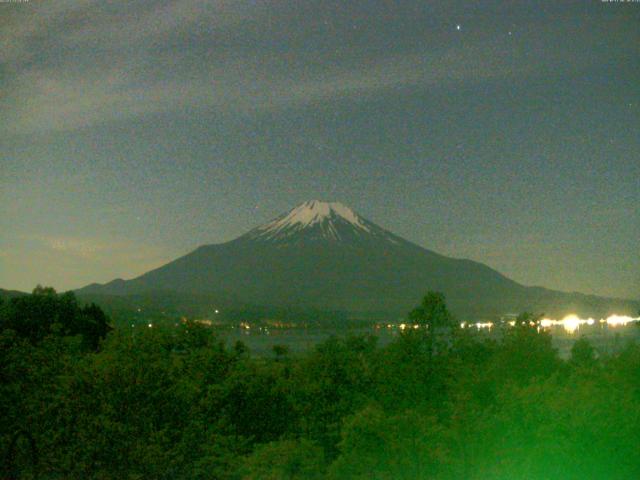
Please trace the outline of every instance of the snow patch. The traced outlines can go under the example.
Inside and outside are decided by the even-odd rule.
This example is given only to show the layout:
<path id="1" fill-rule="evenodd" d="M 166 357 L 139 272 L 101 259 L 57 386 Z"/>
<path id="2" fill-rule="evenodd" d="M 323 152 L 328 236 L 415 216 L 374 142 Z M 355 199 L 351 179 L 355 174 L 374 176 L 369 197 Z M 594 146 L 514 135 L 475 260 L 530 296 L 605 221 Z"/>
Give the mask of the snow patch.
<path id="1" fill-rule="evenodd" d="M 359 230 L 370 233 L 370 229 L 357 214 L 343 204 L 336 202 L 324 202 L 313 200 L 305 202 L 292 210 L 288 213 L 258 228 L 258 230 L 269 236 L 277 235 L 280 233 L 290 234 L 301 230 L 319 223 L 323 224 L 324 230 L 327 236 L 335 239 L 339 239 L 339 234 L 333 223 L 334 219 L 339 218 Z"/>

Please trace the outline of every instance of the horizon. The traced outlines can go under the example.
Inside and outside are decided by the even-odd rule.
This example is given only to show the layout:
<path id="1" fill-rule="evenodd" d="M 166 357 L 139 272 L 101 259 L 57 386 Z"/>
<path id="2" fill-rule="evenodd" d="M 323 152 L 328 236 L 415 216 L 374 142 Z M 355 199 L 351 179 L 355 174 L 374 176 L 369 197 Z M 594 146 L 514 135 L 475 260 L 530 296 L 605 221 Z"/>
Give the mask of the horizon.
<path id="1" fill-rule="evenodd" d="M 384 226 L 379 225 L 371 220 L 362 216 L 359 212 L 344 203 L 337 200 L 326 201 L 315 199 L 306 200 L 281 213 L 271 217 L 260 224 L 249 228 L 242 232 L 236 237 L 216 243 L 205 243 L 195 246 L 190 250 L 173 258 L 169 259 L 146 271 L 127 277 L 121 276 L 112 278 L 102 282 L 96 281 L 69 288 L 58 289 L 55 285 L 45 285 L 43 286 L 52 287 L 59 291 L 74 291 L 92 285 L 103 285 L 115 281 L 125 280 L 126 281 L 136 278 L 142 274 L 160 267 L 194 251 L 199 248 L 205 246 L 223 244 L 234 240 L 251 232 L 252 230 L 266 226 L 278 219 L 296 210 L 311 204 L 315 204 L 328 205 L 331 210 L 333 205 L 344 207 L 362 219 L 371 222 L 376 226 L 387 230 Z M 535 288 L 543 288 L 565 293 L 576 293 L 621 300 L 638 300 L 638 298 L 630 297 L 620 297 L 601 295 L 594 293 L 588 293 L 575 290 L 564 290 L 557 288 L 553 289 L 541 284 L 522 284 L 522 285 Z M 42 283 L 38 283 L 26 289 L 12 288 L 7 288 L 3 285 L 0 285 L 1 289 L 12 291 L 24 292 L 28 293 L 38 286 L 43 285 Z M 415 244 L 421 248 L 429 250 L 428 247 L 419 244 L 407 238 L 401 237 L 405 240 Z M 453 259 L 477 261 L 477 260 L 465 257 L 450 257 Z M 487 264 L 487 266 L 510 278 L 502 272 Z M 435 253 L 442 254 L 436 251 Z"/>
<path id="2" fill-rule="evenodd" d="M 302 230 L 326 218 L 329 222 L 332 211 L 342 219 L 353 224 L 358 228 L 364 228 L 359 226 L 359 219 L 371 223 L 376 227 L 385 230 L 385 228 L 370 220 L 363 217 L 349 206 L 337 200 L 327 201 L 312 199 L 304 201 L 257 226 L 253 227 L 234 238 L 227 241 L 214 244 L 204 244 L 197 246 L 192 250 L 165 263 L 170 263 L 203 247 L 219 245 L 233 241 L 245 236 L 256 230 L 271 228 L 274 223 L 286 220 L 287 225 L 302 223 Z M 114 282 L 127 281 L 137 278 L 139 274 L 128 278 L 122 277 L 113 278 L 105 282 L 95 282 L 64 290 L 69 291 L 81 290 L 86 287 L 101 286 Z M 550 289 L 543 285 L 524 285 L 525 287 L 540 288 L 571 294 L 585 294 L 584 292 L 555 289 Z M 587 294 L 595 297 L 608 298 L 613 300 L 636 301 L 638 298 L 610 297 L 594 294 Z M 306 210 L 313 212 L 318 209 L 313 219 L 309 219 Z M 428 249 L 408 239 L 403 239 L 423 249 Z M 462 257 L 447 257 L 457 260 L 475 260 Z M 564 315 L 564 318 L 576 317 L 573 313 Z M 562 318 L 557 318 L 553 320 L 562 323 Z M 347 210 L 342 213 L 334 207 Z M 280 230 L 281 226 L 276 226 L 276 231 Z M 326 205 L 328 212 L 323 211 Z M 33 289 L 28 289 L 23 292 L 29 292 Z M 582 318 L 583 324 L 587 320 Z M 296 216 L 290 217 L 295 212 Z M 355 215 L 355 219 L 349 217 Z M 486 266 L 493 268 L 490 264 Z M 614 316 L 618 314 L 610 314 Z"/>

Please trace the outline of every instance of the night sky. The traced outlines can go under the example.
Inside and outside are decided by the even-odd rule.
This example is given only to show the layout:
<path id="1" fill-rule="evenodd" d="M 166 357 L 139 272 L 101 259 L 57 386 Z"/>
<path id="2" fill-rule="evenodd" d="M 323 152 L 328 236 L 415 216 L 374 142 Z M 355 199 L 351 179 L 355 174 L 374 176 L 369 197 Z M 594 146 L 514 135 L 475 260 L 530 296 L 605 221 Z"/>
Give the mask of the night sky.
<path id="1" fill-rule="evenodd" d="M 5 2 L 0 7 L 0 287 L 30 291 L 38 282 L 62 290 L 141 274 L 203 244 L 227 241 L 308 199 L 338 200 L 384 228 L 439 253 L 482 261 L 523 284 L 627 298 L 640 298 L 640 3 L 616 3 L 597 0 L 528 2 L 458 1 L 291 1 L 193 0 L 114 2 L 87 0 Z"/>

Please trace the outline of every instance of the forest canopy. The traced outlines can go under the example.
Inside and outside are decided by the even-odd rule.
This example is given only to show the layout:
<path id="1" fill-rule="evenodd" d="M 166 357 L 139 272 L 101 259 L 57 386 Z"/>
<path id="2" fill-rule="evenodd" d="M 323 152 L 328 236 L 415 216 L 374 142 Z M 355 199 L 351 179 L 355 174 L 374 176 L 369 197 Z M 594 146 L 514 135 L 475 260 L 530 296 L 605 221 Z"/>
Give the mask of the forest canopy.
<path id="1" fill-rule="evenodd" d="M 284 348 L 275 348 L 271 357 L 254 357 L 244 345 L 227 346 L 210 328 L 187 322 L 168 328 L 109 329 L 108 320 L 97 306 L 79 306 L 73 295 L 40 288 L 31 295 L 6 301 L 0 307 L 0 452 L 4 478 L 73 479 L 375 479 L 627 479 L 640 477 L 640 460 L 635 452 L 640 441 L 640 348 L 632 344 L 616 354 L 599 355 L 585 338 L 575 343 L 570 359 L 560 360 L 549 335 L 523 323 L 506 331 L 499 341 L 454 328 L 442 299 L 433 295 L 415 311 L 416 318 L 451 328 L 446 338 L 428 334 L 428 329 L 405 331 L 387 346 L 379 346 L 373 335 L 328 339 L 304 355 L 293 355 Z"/>

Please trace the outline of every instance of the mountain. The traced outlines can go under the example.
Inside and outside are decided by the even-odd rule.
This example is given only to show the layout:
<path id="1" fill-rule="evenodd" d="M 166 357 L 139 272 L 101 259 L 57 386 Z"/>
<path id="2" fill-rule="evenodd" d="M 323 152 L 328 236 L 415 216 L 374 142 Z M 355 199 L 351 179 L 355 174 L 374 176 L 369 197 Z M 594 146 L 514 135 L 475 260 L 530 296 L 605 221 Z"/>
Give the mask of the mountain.
<path id="1" fill-rule="evenodd" d="M 568 313 L 587 315 L 637 312 L 638 304 L 634 302 L 523 286 L 485 265 L 474 261 L 447 257 L 414 244 L 372 223 L 340 203 L 309 201 L 229 242 L 202 246 L 182 257 L 131 280 L 115 280 L 103 285 L 93 284 L 77 291 L 81 295 L 135 296 L 167 293 L 177 299 L 198 296 L 225 306 L 248 305 L 346 312 L 352 317 L 368 318 L 403 315 L 418 303 L 427 290 L 443 291 L 451 308 L 461 319 L 484 318 L 527 310 L 557 315 Z"/>
<path id="2" fill-rule="evenodd" d="M 4 299 L 9 300 L 9 299 L 22 296 L 27 295 L 27 293 L 15 290 L 8 290 L 0 288 L 0 299 Z"/>

